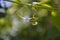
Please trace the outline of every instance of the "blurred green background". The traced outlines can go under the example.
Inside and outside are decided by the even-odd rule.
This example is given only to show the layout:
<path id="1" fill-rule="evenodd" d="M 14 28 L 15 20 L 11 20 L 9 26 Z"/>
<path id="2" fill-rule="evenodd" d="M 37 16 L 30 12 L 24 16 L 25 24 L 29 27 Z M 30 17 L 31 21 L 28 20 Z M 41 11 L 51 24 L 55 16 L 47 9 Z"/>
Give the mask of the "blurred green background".
<path id="1" fill-rule="evenodd" d="M 60 40 L 60 0 L 0 0 L 0 40 Z"/>

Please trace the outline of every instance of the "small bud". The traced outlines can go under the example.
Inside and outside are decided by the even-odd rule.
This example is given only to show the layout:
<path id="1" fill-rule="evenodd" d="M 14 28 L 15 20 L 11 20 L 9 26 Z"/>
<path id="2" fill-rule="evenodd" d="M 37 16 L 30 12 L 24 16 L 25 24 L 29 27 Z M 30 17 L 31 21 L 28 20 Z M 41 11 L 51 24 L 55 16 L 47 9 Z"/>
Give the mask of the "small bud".
<path id="1" fill-rule="evenodd" d="M 32 25 L 37 25 L 39 23 L 37 22 L 32 22 Z"/>
<path id="2" fill-rule="evenodd" d="M 54 11 L 52 11 L 51 14 L 52 16 L 56 16 L 56 12 Z"/>

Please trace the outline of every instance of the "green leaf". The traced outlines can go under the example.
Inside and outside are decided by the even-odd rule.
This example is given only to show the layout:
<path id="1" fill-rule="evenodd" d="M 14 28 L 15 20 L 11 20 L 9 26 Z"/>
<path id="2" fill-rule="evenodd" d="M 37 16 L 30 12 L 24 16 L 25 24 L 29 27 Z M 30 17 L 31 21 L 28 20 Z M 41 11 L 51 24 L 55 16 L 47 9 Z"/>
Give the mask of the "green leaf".
<path id="1" fill-rule="evenodd" d="M 51 18 L 51 19 L 53 23 L 60 32 L 60 16 L 57 11 L 52 11 L 51 15 L 52 13 Z"/>

